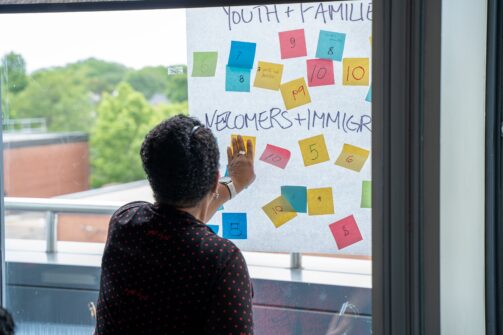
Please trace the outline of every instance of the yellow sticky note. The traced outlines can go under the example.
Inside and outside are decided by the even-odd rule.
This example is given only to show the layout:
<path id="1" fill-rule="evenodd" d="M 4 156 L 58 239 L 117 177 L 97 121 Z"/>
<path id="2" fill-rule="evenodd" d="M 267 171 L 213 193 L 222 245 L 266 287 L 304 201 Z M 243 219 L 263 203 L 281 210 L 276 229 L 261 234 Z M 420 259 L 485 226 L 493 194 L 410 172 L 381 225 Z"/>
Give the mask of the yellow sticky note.
<path id="1" fill-rule="evenodd" d="M 287 110 L 304 105 L 311 102 L 309 92 L 304 78 L 302 77 L 280 85 L 280 88 L 284 103 Z"/>
<path id="2" fill-rule="evenodd" d="M 256 87 L 274 90 L 279 90 L 281 83 L 283 68 L 282 64 L 271 63 L 259 61 L 254 83 L 254 87 Z"/>
<path id="3" fill-rule="evenodd" d="M 280 228 L 279 227 L 292 219 L 297 216 L 297 214 L 291 205 L 283 196 L 280 196 L 275 199 L 262 207 L 263 210 L 272 222 L 276 228 Z"/>
<path id="4" fill-rule="evenodd" d="M 331 186 L 326 188 L 308 189 L 307 191 L 308 213 L 310 215 L 315 215 L 334 214 L 334 207 L 332 190 Z"/>
<path id="5" fill-rule="evenodd" d="M 245 146 L 245 150 L 247 153 L 247 141 L 250 140 L 251 140 L 252 144 L 253 152 L 256 153 L 256 149 L 255 151 L 256 145 L 256 137 L 254 136 L 245 136 L 241 135 L 241 136 L 243 139 Z M 237 141 L 237 134 L 232 134 L 231 137 L 231 144 L 230 146 L 232 150 L 232 139 L 234 139 L 234 137 Z"/>
<path id="6" fill-rule="evenodd" d="M 343 85 L 364 86 L 369 86 L 369 58 L 343 58 Z"/>
<path id="7" fill-rule="evenodd" d="M 352 170 L 358 172 L 361 170 L 367 159 L 369 155 L 369 151 L 365 149 L 355 146 L 348 144 L 344 144 L 342 151 L 337 160 L 335 164 Z"/>
<path id="8" fill-rule="evenodd" d="M 313 137 L 307 138 L 299 141 L 299 144 L 305 166 L 308 166 L 324 162 L 330 160 L 324 137 L 323 135 L 318 135 Z"/>

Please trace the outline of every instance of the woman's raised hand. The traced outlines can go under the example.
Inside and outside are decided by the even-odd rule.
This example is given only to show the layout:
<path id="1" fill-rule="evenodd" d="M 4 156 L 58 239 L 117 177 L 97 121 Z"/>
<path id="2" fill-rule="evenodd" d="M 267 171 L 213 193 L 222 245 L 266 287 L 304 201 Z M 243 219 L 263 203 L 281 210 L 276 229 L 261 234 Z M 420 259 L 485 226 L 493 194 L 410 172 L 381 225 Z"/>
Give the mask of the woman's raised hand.
<path id="1" fill-rule="evenodd" d="M 238 193 L 249 186 L 255 180 L 254 163 L 254 149 L 251 140 L 247 140 L 246 147 L 244 141 L 241 135 L 238 135 L 237 138 L 233 136 L 231 146 L 227 147 L 228 165 L 228 173 Z"/>

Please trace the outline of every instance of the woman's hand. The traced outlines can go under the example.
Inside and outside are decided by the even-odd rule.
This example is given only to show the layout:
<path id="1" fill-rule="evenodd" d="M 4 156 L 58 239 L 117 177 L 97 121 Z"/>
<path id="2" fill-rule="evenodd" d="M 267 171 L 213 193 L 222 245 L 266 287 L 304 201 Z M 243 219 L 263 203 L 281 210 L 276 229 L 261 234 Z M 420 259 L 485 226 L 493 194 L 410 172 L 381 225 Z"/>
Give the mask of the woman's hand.
<path id="1" fill-rule="evenodd" d="M 232 180 L 237 192 L 238 193 L 249 186 L 255 180 L 254 165 L 254 155 L 252 141 L 248 140 L 246 144 L 246 150 L 245 148 L 245 144 L 242 136 L 238 135 L 237 138 L 232 138 L 232 147 L 227 147 L 228 165 L 228 172 L 229 176 Z"/>

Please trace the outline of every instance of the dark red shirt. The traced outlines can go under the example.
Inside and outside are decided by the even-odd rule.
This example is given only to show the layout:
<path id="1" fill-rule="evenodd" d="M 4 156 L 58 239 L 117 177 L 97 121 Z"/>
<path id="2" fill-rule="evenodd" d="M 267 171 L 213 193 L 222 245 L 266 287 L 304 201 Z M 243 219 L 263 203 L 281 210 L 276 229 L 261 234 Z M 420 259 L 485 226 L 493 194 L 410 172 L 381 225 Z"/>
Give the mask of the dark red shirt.
<path id="1" fill-rule="evenodd" d="M 187 213 L 142 202 L 135 202 L 124 206 L 115 212 L 110 221 L 108 236 L 102 260 L 102 270 L 97 312 L 97 323 L 95 333 L 100 335 L 113 334 L 233 334 L 253 334 L 252 300 L 253 290 L 245 261 L 240 251 L 233 243 L 214 234 L 210 228 Z"/>

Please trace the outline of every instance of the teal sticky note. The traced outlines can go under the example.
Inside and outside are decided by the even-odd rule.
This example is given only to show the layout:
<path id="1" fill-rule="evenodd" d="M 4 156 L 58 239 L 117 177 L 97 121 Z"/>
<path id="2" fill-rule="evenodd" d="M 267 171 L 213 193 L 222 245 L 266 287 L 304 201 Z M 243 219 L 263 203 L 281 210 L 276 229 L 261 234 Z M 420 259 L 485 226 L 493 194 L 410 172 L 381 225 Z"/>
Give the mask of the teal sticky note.
<path id="1" fill-rule="evenodd" d="M 215 76 L 218 54 L 217 52 L 193 52 L 192 77 L 211 77 Z"/>
<path id="2" fill-rule="evenodd" d="M 361 208 L 371 208 L 371 200 L 372 198 L 371 193 L 372 195 L 371 188 L 371 181 L 364 180 L 363 182 L 362 180 L 362 187 L 361 204 Z"/>
<path id="3" fill-rule="evenodd" d="M 226 79 L 225 90 L 235 92 L 250 92 L 250 77 L 251 69 L 247 69 L 227 66 L 226 71 Z"/>
<path id="4" fill-rule="evenodd" d="M 251 69 L 253 66 L 255 56 L 256 48 L 256 43 L 248 42 L 235 41 L 231 41 L 231 46 L 227 65 L 231 67 L 237 67 Z"/>
<path id="5" fill-rule="evenodd" d="M 219 226 L 218 225 L 208 224 L 206 225 L 216 234 L 218 234 L 219 230 Z"/>
<path id="6" fill-rule="evenodd" d="M 222 205 L 216 210 L 219 211 L 224 210 L 224 206 Z"/>
<path id="7" fill-rule="evenodd" d="M 370 84 L 369 89 L 367 95 L 365 99 L 365 101 L 370 102 L 371 102 L 372 96 L 372 87 Z"/>
<path id="8" fill-rule="evenodd" d="M 224 176 L 226 177 L 230 176 L 228 174 L 228 166 L 226 166 L 226 168 Z"/>
<path id="9" fill-rule="evenodd" d="M 316 58 L 326 59 L 330 59 L 336 61 L 341 61 L 343 56 L 346 34 L 342 33 L 320 30 L 319 37 L 316 54 Z"/>
<path id="10" fill-rule="evenodd" d="M 296 212 L 305 213 L 307 212 L 307 188 L 303 186 L 281 186 L 281 194 L 291 205 Z"/>

